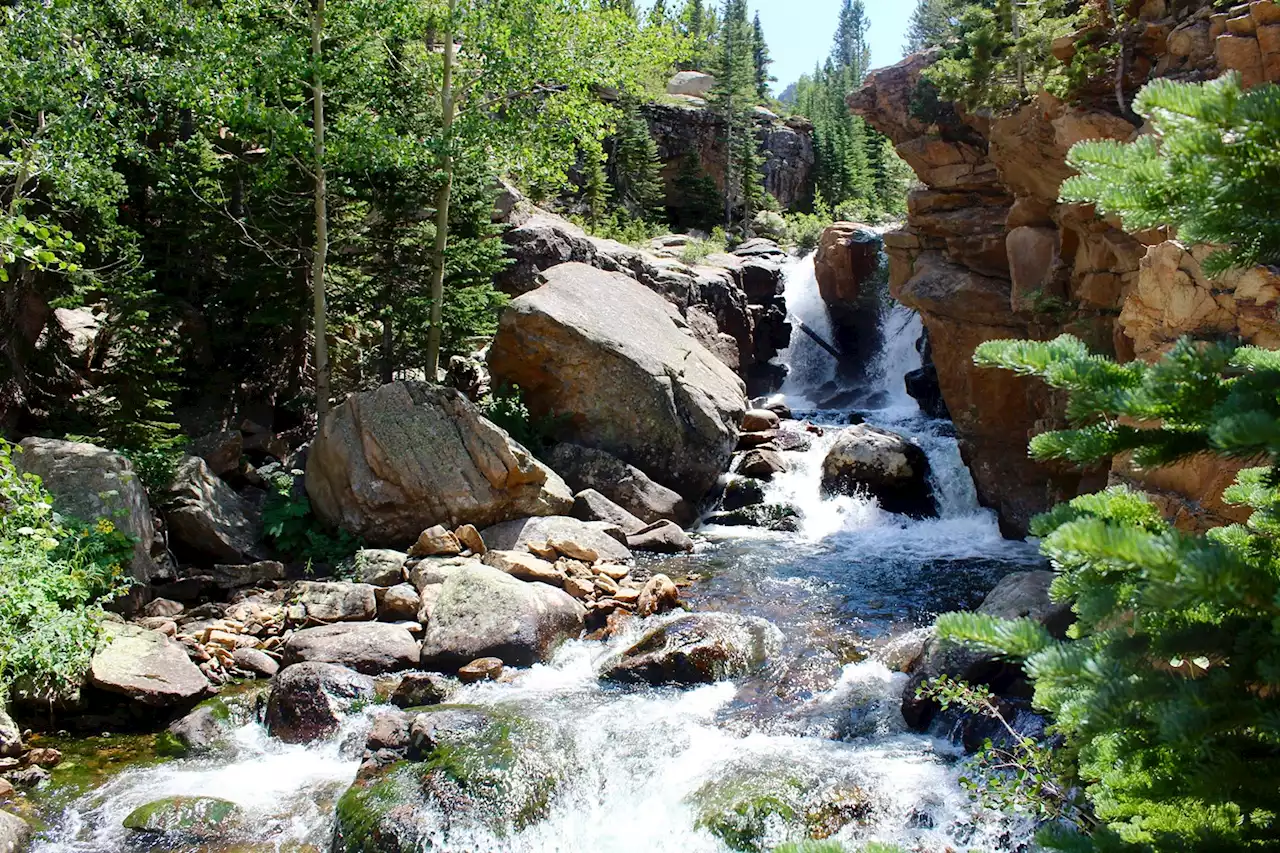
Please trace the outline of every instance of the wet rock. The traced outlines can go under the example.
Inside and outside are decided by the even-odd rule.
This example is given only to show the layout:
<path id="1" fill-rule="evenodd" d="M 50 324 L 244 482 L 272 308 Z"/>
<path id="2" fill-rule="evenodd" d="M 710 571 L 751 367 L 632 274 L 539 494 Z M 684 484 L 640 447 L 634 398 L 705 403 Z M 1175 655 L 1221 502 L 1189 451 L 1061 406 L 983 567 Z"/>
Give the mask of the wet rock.
<path id="1" fill-rule="evenodd" d="M 458 681 L 437 673 L 409 672 L 404 674 L 390 696 L 391 704 L 401 708 L 410 708 L 435 705 L 445 703 L 459 688 Z"/>
<path id="2" fill-rule="evenodd" d="M 412 584 L 402 583 L 392 587 L 378 588 L 374 591 L 377 602 L 378 620 L 385 622 L 415 621 L 421 606 L 421 597 Z"/>
<path id="3" fill-rule="evenodd" d="M 252 562 L 263 558 L 261 520 L 256 509 L 213 473 L 202 458 L 187 456 L 179 465 L 173 482 L 167 490 L 165 515 L 171 540 L 176 551 L 187 554 L 191 559 L 233 564 Z"/>
<path id="4" fill-rule="evenodd" d="M 145 584 L 155 575 L 156 567 L 149 553 L 155 532 L 146 492 L 131 464 L 124 456 L 91 444 L 33 437 L 28 437 L 19 444 L 24 452 L 14 455 L 13 461 L 18 470 L 39 476 L 45 488 L 54 498 L 58 512 L 90 524 L 100 518 L 108 518 L 121 530 L 136 539 L 128 575 L 136 582 Z"/>
<path id="5" fill-rule="evenodd" d="M 645 522 L 594 489 L 586 489 L 576 494 L 571 514 L 574 518 L 584 521 L 602 521 L 616 526 L 628 535 L 637 532 L 646 526 Z"/>
<path id="6" fill-rule="evenodd" d="M 561 443 L 554 446 L 548 456 L 548 462 L 576 492 L 593 489 L 647 524 L 667 518 L 681 524 L 691 523 L 696 516 L 695 508 L 675 491 L 655 482 L 641 470 L 604 451 L 572 444 Z"/>
<path id="7" fill-rule="evenodd" d="M 767 481 L 772 479 L 775 475 L 786 471 L 788 467 L 785 459 L 777 450 L 762 448 L 756 448 L 742 454 L 735 468 L 736 473 L 746 477 Z"/>
<path id="8" fill-rule="evenodd" d="M 411 382 L 395 382 L 369 392 L 353 395 L 331 413 L 322 426 L 307 457 L 307 490 L 319 518 L 348 530 L 374 545 L 405 546 L 434 524 L 453 526 L 466 522 L 486 526 L 510 519 L 567 512 L 573 496 L 563 481 L 505 433 L 480 415 L 474 404 L 452 389 Z"/>
<path id="9" fill-rule="evenodd" d="M 517 385 L 534 416 L 565 415 L 559 430 L 561 439 L 606 450 L 691 501 L 698 501 L 714 484 L 732 453 L 744 408 L 742 380 L 672 320 L 671 307 L 662 297 L 630 278 L 572 262 L 547 269 L 542 286 L 513 300 L 504 312 L 488 358 L 495 380 Z"/>
<path id="10" fill-rule="evenodd" d="M 234 803 L 227 800 L 211 797 L 174 797 L 148 803 L 131 812 L 123 821 L 124 827 L 141 834 L 199 841 L 215 841 L 226 836 L 231 828 L 242 816 L 242 810 Z"/>
<path id="11" fill-rule="evenodd" d="M 765 499 L 765 489 L 761 482 L 753 478 L 733 476 L 727 484 L 720 501 L 720 509 L 726 511 L 732 511 L 763 503 Z"/>
<path id="12" fill-rule="evenodd" d="M 141 704 L 162 707 L 178 705 L 191 701 L 205 693 L 210 685 L 204 674 L 193 664 L 182 646 L 160 633 L 143 629 L 134 625 L 105 622 L 98 647 L 91 660 L 88 676 L 89 683 L 101 689 L 122 695 Z"/>
<path id="13" fill-rule="evenodd" d="M 502 675 L 504 667 L 502 660 L 495 657 L 485 657 L 473 661 L 460 668 L 457 673 L 458 679 L 464 684 L 468 684 L 486 680 L 496 680 Z"/>
<path id="14" fill-rule="evenodd" d="M 628 537 L 628 547 L 632 550 L 664 554 L 685 553 L 693 550 L 694 544 L 689 535 L 675 523 L 664 520 L 648 526 Z"/>
<path id="15" fill-rule="evenodd" d="M 406 749 L 410 742 L 410 732 L 411 716 L 397 708 L 380 711 L 374 716 L 365 746 L 366 753 L 384 749 L 401 751 Z"/>
<path id="16" fill-rule="evenodd" d="M 486 565 L 492 567 L 520 580 L 549 584 L 555 587 L 562 587 L 566 575 L 552 563 L 524 551 L 491 550 L 486 553 L 482 561 Z"/>
<path id="17" fill-rule="evenodd" d="M 778 429 L 780 420 L 777 414 L 767 409 L 749 409 L 744 415 L 741 426 L 742 432 L 754 432 Z"/>
<path id="18" fill-rule="evenodd" d="M 286 669 L 301 662 L 319 662 L 339 665 L 365 674 L 376 674 L 413 668 L 418 664 L 419 646 L 407 629 L 399 625 L 377 622 L 362 623 L 338 623 L 295 631 L 285 642 L 283 648 L 283 659 Z"/>
<path id="19" fill-rule="evenodd" d="M 283 741 L 293 743 L 308 742 L 329 736 L 336 731 L 342 719 L 358 704 L 372 701 L 376 695 L 373 678 L 335 664 L 319 662 L 303 662 L 286 667 L 273 679 L 265 713 L 265 723 L 270 734 Z"/>
<path id="20" fill-rule="evenodd" d="M 813 440 L 813 434 L 807 431 L 791 428 L 784 428 L 779 430 L 773 438 L 772 442 L 778 450 L 800 452 L 809 450 L 812 446 Z"/>
<path id="21" fill-rule="evenodd" d="M 436 556 L 455 556 L 461 553 L 462 547 L 456 536 L 442 525 L 436 525 L 422 531 L 408 553 L 410 557 Z"/>
<path id="22" fill-rule="evenodd" d="M 659 573 L 652 576 L 645 584 L 641 591 L 637 601 L 637 611 L 640 616 L 649 616 L 662 613 L 677 608 L 679 604 L 679 589 L 667 575 Z"/>
<path id="23" fill-rule="evenodd" d="M 579 635 L 583 626 L 586 610 L 563 591 L 541 583 L 526 583 L 488 566 L 476 564 L 462 567 L 445 579 L 427 629 L 422 651 L 423 668 L 449 670 L 481 657 L 497 657 L 512 665 L 521 666 L 544 660 L 561 640 Z"/>
<path id="24" fill-rule="evenodd" d="M 929 627 L 912 630 L 892 638 L 876 651 L 875 657 L 891 670 L 907 673 L 914 671 L 922 662 L 929 643 L 933 637 L 933 628 Z"/>
<path id="25" fill-rule="evenodd" d="M 631 559 L 631 553 L 609 530 L 618 530 L 611 525 L 600 522 L 585 522 L 566 516 L 548 516 L 544 517 L 514 520 L 485 529 L 483 536 L 490 549 L 511 551 L 528 550 L 530 544 L 546 543 L 552 541 L 571 542 L 595 552 L 596 558 L 625 562 Z M 626 538 L 619 530 L 617 535 Z"/>
<path id="26" fill-rule="evenodd" d="M 230 709 L 221 699 L 216 697 L 202 703 L 187 715 L 172 723 L 167 730 L 172 739 L 173 747 L 172 752 L 186 756 L 207 755 L 218 753 L 227 747 L 232 737 L 232 718 Z"/>
<path id="27" fill-rule="evenodd" d="M 329 581 L 302 581 L 294 585 L 291 610 L 300 608 L 301 618 L 294 618 L 291 612 L 291 619 L 296 622 L 329 623 L 335 622 L 368 621 L 376 618 L 377 608 L 375 588 L 369 584 Z"/>
<path id="28" fill-rule="evenodd" d="M 907 393 L 916 400 L 922 412 L 930 417 L 948 420 L 950 416 L 940 389 L 937 368 L 930 364 L 904 374 L 904 380 Z"/>
<path id="29" fill-rule="evenodd" d="M 875 497 L 885 511 L 920 517 L 937 516 L 936 504 L 928 478 L 929 464 L 923 450 L 900 435 L 863 424 L 842 431 L 823 460 L 822 490 L 827 494 L 850 494 L 865 493 Z"/>
<path id="30" fill-rule="evenodd" d="M 8 812 L 0 811 L 0 853 L 18 853 L 25 850 L 32 834 L 30 826 L 22 819 Z"/>
<path id="31" fill-rule="evenodd" d="M 278 672 L 280 667 L 276 660 L 261 650 L 253 648 L 237 648 L 232 653 L 233 663 L 241 670 L 263 678 L 271 678 Z"/>
<path id="32" fill-rule="evenodd" d="M 48 780 L 50 776 L 49 772 L 38 766 L 31 765 L 16 771 L 12 771 L 7 774 L 8 780 L 15 786 L 19 788 L 33 788 Z"/>
<path id="33" fill-rule="evenodd" d="M 600 676 L 609 680 L 631 683 L 666 684 L 693 684 L 708 683 L 745 675 L 759 667 L 779 646 L 781 639 L 779 630 L 764 619 L 721 613 L 694 613 L 674 617 L 651 629 L 635 644 L 606 666 Z"/>
<path id="34" fill-rule="evenodd" d="M 407 553 L 388 549 L 360 549 L 339 568 L 340 576 L 351 577 L 357 582 L 379 587 L 390 587 L 405 581 L 405 565 L 409 558 Z"/>
<path id="35" fill-rule="evenodd" d="M 716 512 L 709 515 L 706 520 L 706 524 L 726 526 L 755 526 L 777 531 L 794 531 L 799 529 L 799 512 L 790 504 L 769 503 L 751 505 L 741 509 L 725 512 Z"/>
<path id="36" fill-rule="evenodd" d="M 988 594 L 978 608 L 978 612 L 1006 619 L 1029 618 L 1038 622 L 1057 638 L 1065 638 L 1067 630 L 1075 620 L 1070 602 L 1057 602 L 1051 599 L 1049 594 L 1055 573 L 1047 570 L 1008 573 Z"/>

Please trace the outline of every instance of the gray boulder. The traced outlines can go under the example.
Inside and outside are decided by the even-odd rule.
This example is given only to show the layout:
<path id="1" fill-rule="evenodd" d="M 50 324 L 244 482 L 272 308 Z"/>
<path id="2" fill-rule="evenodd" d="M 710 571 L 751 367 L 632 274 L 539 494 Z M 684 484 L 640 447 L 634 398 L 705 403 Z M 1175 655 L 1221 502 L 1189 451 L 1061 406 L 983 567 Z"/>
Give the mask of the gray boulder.
<path id="1" fill-rule="evenodd" d="M 283 662 L 286 669 L 301 662 L 316 662 L 336 664 L 358 672 L 372 675 L 409 669 L 417 665 L 420 651 L 419 645 L 407 629 L 399 625 L 379 622 L 332 624 L 296 631 L 286 640 L 283 650 Z"/>
<path id="2" fill-rule="evenodd" d="M 298 623 L 306 622 L 321 623 L 371 621 L 377 616 L 375 588 L 369 584 L 334 581 L 321 582 L 303 581 L 294 585 L 290 616 L 291 621 Z"/>
<path id="3" fill-rule="evenodd" d="M 342 720 L 356 705 L 372 701 L 375 697 L 375 684 L 373 678 L 335 664 L 319 662 L 302 662 L 286 668 L 273 678 L 265 714 L 265 722 L 270 735 L 290 743 L 307 742 L 329 736 L 337 730 Z"/>
<path id="4" fill-rule="evenodd" d="M 690 613 L 669 619 L 650 629 L 635 644 L 607 663 L 602 673 L 604 679 L 629 683 L 674 684 L 684 685 L 706 683 L 742 676 L 756 670 L 780 645 L 781 635 L 777 628 L 764 619 L 724 613 Z"/>
<path id="5" fill-rule="evenodd" d="M 284 580 L 286 576 L 284 565 L 276 561 L 264 560 L 251 563 L 230 565 L 218 564 L 207 570 L 202 570 L 199 576 L 218 588 L 227 590 L 260 585 L 265 583 Z"/>
<path id="6" fill-rule="evenodd" d="M 664 520 L 648 526 L 627 537 L 628 545 L 632 550 L 667 554 L 691 552 L 694 547 L 693 540 L 685 531 L 673 522 Z"/>
<path id="7" fill-rule="evenodd" d="M 666 84 L 666 90 L 668 94 L 677 95 L 686 95 L 703 98 L 710 94 L 716 83 L 715 76 L 699 71 L 680 71 L 673 75 Z"/>
<path id="8" fill-rule="evenodd" d="M 180 463 L 173 482 L 167 490 L 165 515 L 174 549 L 192 559 L 228 563 L 254 562 L 263 558 L 261 521 L 257 510 L 215 475 L 201 457 L 188 456 Z"/>
<path id="9" fill-rule="evenodd" d="M 696 517 L 695 507 L 674 491 L 655 482 L 639 469 L 602 450 L 566 443 L 554 445 L 548 455 L 548 462 L 576 493 L 593 489 L 647 524 L 668 518 L 682 525 L 691 523 Z"/>
<path id="10" fill-rule="evenodd" d="M 19 443 L 23 452 L 14 456 L 15 465 L 21 472 L 38 475 L 54 499 L 56 511 L 88 523 L 107 517 L 119 529 L 137 540 L 129 567 L 130 577 L 137 582 L 145 585 L 157 571 L 149 553 L 155 532 L 145 489 L 129 461 L 120 454 L 86 443 L 31 437 Z"/>
<path id="11" fill-rule="evenodd" d="M 509 521 L 483 530 L 483 538 L 491 550 L 526 550 L 530 543 L 537 545 L 550 540 L 569 540 L 596 552 L 599 559 L 624 562 L 632 559 L 631 551 L 618 540 L 626 536 L 615 526 L 606 522 L 585 522 L 568 516 L 550 516 Z"/>
<path id="12" fill-rule="evenodd" d="M 628 535 L 637 532 L 647 526 L 645 522 L 594 489 L 585 489 L 575 495 L 574 503 L 571 513 L 574 518 L 586 522 L 599 521 L 614 525 Z"/>
<path id="13" fill-rule="evenodd" d="M 605 450 L 695 503 L 712 487 L 730 459 L 745 406 L 744 385 L 733 371 L 673 321 L 674 307 L 645 286 L 621 274 L 605 272 L 578 262 L 554 266 L 543 274 L 546 284 L 513 300 L 502 317 L 488 356 L 495 382 L 518 385 L 531 412 L 538 417 L 557 416 L 559 439 Z"/>
<path id="14" fill-rule="evenodd" d="M 484 526 L 515 518 L 568 512 L 573 496 L 561 479 L 503 431 L 481 416 L 477 407 L 456 390 L 412 382 L 395 382 L 368 392 L 352 395 L 327 417 L 311 447 L 306 464 L 306 488 L 318 517 L 380 546 L 407 547 L 426 529 L 441 523 L 451 530 L 464 522 Z"/>
<path id="15" fill-rule="evenodd" d="M 226 748 L 231 740 L 232 725 L 230 711 L 219 699 L 206 701 L 186 715 L 170 724 L 167 731 L 176 742 L 183 756 L 206 755 L 214 754 Z"/>
<path id="16" fill-rule="evenodd" d="M 31 828 L 26 821 L 8 812 L 0 811 L 0 853 L 19 853 L 26 848 L 32 834 Z"/>
<path id="17" fill-rule="evenodd" d="M 828 451 L 822 465 L 822 490 L 828 494 L 847 494 L 864 493 L 874 497 L 886 511 L 920 517 L 937 516 L 937 507 L 929 480 L 929 464 L 923 450 L 900 435 L 860 423 L 843 431 Z"/>
<path id="18" fill-rule="evenodd" d="M 390 700 L 393 705 L 402 708 L 409 708 L 435 705 L 444 703 L 461 688 L 458 680 L 435 673 L 410 672 L 404 674 L 392 692 Z"/>
<path id="19" fill-rule="evenodd" d="M 401 583 L 390 587 L 380 587 L 375 589 L 377 604 L 377 618 L 384 622 L 416 621 L 421 604 L 421 597 L 413 585 L 408 583 Z"/>
<path id="20" fill-rule="evenodd" d="M 242 671 L 264 678 L 272 678 L 280 669 L 279 663 L 273 658 L 260 649 L 244 647 L 235 649 L 232 654 L 234 664 Z"/>
<path id="21" fill-rule="evenodd" d="M 404 566 L 409 557 L 406 553 L 387 549 L 361 549 L 352 557 L 350 569 L 356 581 L 380 587 L 388 587 L 396 585 L 405 580 Z"/>
<path id="22" fill-rule="evenodd" d="M 204 674 L 191 662 L 183 646 L 171 640 L 162 633 L 123 623 L 104 622 L 98 647 L 91 659 L 88 681 L 98 688 L 125 696 L 141 704 L 162 707 L 177 705 L 192 701 L 205 693 L 210 685 Z"/>
<path id="23" fill-rule="evenodd" d="M 526 665 L 545 660 L 560 641 L 577 636 L 584 626 L 585 608 L 563 591 L 543 583 L 526 583 L 494 568 L 476 564 L 464 566 L 445 579 L 427 628 L 422 650 L 422 666 L 428 669 L 455 669 L 477 658 L 496 657 L 510 665 Z"/>

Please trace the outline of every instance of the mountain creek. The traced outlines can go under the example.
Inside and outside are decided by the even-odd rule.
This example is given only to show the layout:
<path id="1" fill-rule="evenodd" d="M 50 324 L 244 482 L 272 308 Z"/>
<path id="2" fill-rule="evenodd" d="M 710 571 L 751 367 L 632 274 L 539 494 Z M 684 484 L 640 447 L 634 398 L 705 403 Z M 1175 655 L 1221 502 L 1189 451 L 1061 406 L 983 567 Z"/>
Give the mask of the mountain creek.
<path id="1" fill-rule="evenodd" d="M 384 704 L 355 704 L 345 710 L 336 732 L 316 740 L 289 744 L 269 735 L 262 719 L 266 681 L 225 687 L 215 701 L 230 733 L 211 754 L 167 759 L 164 737 L 104 733 L 85 739 L 37 735 L 30 745 L 60 748 L 64 760 L 26 804 L 37 853 L 152 849 L 206 851 L 366 849 L 628 851 L 766 850 L 786 841 L 825 837 L 855 845 L 875 839 L 919 851 L 1023 849 L 1032 826 L 978 807 L 960 785 L 966 753 L 944 724 L 921 734 L 908 729 L 899 706 L 907 677 L 891 649 L 908 647 L 938 612 L 975 607 L 1003 575 L 1044 566 L 1032 544 L 1002 539 L 993 512 L 980 508 L 947 421 L 926 417 L 904 389 L 903 374 L 920 367 L 918 315 L 883 296 L 878 353 L 856 379 L 841 376 L 835 360 L 814 338 L 832 336 L 810 256 L 787 262 L 785 292 L 788 313 L 816 334 L 796 334 L 778 359 L 790 369 L 777 401 L 816 427 L 809 449 L 788 451 L 788 470 L 765 484 L 767 502 L 794 506 L 798 521 L 785 531 L 704 523 L 695 530 L 695 551 L 675 557 L 640 556 L 640 569 L 677 579 L 688 611 L 749 617 L 759 629 L 746 675 L 690 687 L 636 685 L 601 680 L 599 671 L 655 623 L 679 621 L 679 611 L 634 621 L 606 640 L 574 639 L 563 643 L 548 661 L 456 689 L 446 707 L 498 726 L 504 748 L 481 754 L 478 770 L 462 749 L 454 757 L 479 775 L 474 786 L 445 795 L 397 800 L 395 769 L 363 798 L 346 797 Z M 873 497 L 821 495 L 821 463 L 838 434 L 859 418 L 911 438 L 928 455 L 938 517 L 918 519 L 886 512 Z M 186 836 L 146 834 L 129 828 L 141 806 L 163 800 L 180 803 L 228 802 L 225 816 L 192 808 Z M 337 819 L 378 822 L 378 847 L 345 847 L 334 840 Z"/>

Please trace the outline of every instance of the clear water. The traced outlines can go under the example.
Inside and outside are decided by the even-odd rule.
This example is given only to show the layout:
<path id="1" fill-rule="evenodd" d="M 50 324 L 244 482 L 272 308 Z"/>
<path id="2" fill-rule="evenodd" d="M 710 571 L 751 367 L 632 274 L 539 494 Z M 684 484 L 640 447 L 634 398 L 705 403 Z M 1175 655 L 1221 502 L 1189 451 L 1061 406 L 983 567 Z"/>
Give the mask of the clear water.
<path id="1" fill-rule="evenodd" d="M 567 780 L 544 821 L 503 838 L 444 828 L 439 814 L 413 817 L 432 851 L 697 852 L 729 849 L 696 821 L 693 794 L 728 771 L 767 773 L 778 768 L 866 791 L 873 806 L 865 819 L 846 826 L 835 837 L 854 849 L 867 840 L 894 842 L 914 851 L 1023 850 L 1030 831 L 1024 823 L 976 808 L 957 784 L 961 757 L 950 743 L 906 731 L 898 709 L 906 676 L 891 672 L 873 656 L 878 641 L 927 623 L 936 612 L 975 605 L 1001 575 L 1039 562 L 1031 546 L 1001 539 L 993 515 L 979 507 L 947 424 L 925 418 L 903 388 L 902 375 L 918 366 L 919 319 L 913 312 L 886 301 L 880 321 L 885 344 L 859 395 L 865 420 L 912 436 L 929 455 L 942 515 L 919 522 L 884 512 L 872 500 L 844 497 L 824 501 L 818 494 L 820 460 L 849 413 L 813 408 L 838 380 L 832 358 L 803 334 L 781 356 L 793 369 L 781 393 L 797 412 L 828 429 L 810 451 L 790 454 L 792 469 L 769 484 L 769 499 L 794 503 L 801 515 L 801 531 L 789 535 L 741 528 L 706 528 L 697 552 L 651 565 L 693 581 L 685 596 L 696 609 L 744 613 L 768 618 L 783 634 L 780 651 L 762 671 L 746 678 L 687 690 L 619 687 L 602 684 L 595 675 L 602 659 L 634 639 L 638 627 L 608 643 L 576 641 L 563 646 L 551 662 L 524 671 L 512 683 L 473 685 L 456 701 L 515 708 L 558 733 Z M 138 804 L 181 793 L 220 796 L 243 805 L 250 817 L 252 844 L 236 850 L 328 849 L 333 801 L 358 767 L 358 747 L 368 719 L 357 715 L 329 742 L 304 746 L 279 745 L 252 722 L 240 730 L 234 752 L 220 760 L 184 761 L 126 771 L 62 808 L 34 849 L 40 853 L 131 850 L 119 822 Z M 831 329 L 813 277 L 812 258 L 793 262 L 785 289 L 789 309 L 822 335 Z M 783 841 L 794 828 L 776 826 L 770 841 Z"/>

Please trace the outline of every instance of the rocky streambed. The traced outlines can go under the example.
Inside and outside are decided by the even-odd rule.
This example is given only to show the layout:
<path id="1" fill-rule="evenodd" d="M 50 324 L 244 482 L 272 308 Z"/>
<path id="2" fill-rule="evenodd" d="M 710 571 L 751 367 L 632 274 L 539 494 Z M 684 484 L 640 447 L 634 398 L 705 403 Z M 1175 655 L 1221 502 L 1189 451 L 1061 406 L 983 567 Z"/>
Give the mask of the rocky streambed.
<path id="1" fill-rule="evenodd" d="M 946 421 L 931 420 L 900 390 L 903 373 L 920 367 L 915 316 L 890 306 L 882 319 L 883 350 L 858 389 L 842 388 L 801 336 L 782 357 L 798 369 L 773 412 L 749 412 L 717 512 L 689 537 L 668 519 L 690 511 L 679 493 L 646 480 L 615 458 L 561 445 L 556 462 L 573 492 L 526 459 L 507 459 L 504 468 L 530 483 L 529 501 L 551 500 L 571 514 L 472 528 L 427 527 L 408 552 L 367 550 L 348 581 L 268 582 L 262 592 L 233 592 L 231 605 L 195 614 L 153 603 L 148 633 L 172 634 L 209 656 L 194 672 L 222 687 L 158 736 L 113 735 L 109 720 L 91 738 L 37 735 L 27 745 L 60 752 L 23 804 L 38 851 L 193 850 L 337 850 L 692 851 L 767 850 L 789 840 L 832 837 L 852 849 L 874 839 L 916 850 L 1021 849 L 1029 830 L 1016 818 L 983 811 L 959 787 L 965 752 L 951 721 L 920 707 L 907 724 L 903 701 L 921 672 L 943 666 L 923 630 L 936 612 L 977 605 L 1000 582 L 986 606 L 1027 610 L 1023 589 L 1040 563 L 1031 546 L 1001 539 L 993 516 L 978 508 Z M 849 494 L 837 482 L 863 462 L 849 436 L 890 444 L 877 477 L 904 476 L 929 499 L 893 507 L 865 492 Z M 792 266 L 787 301 L 808 322 L 805 296 L 814 288 L 811 265 Z M 162 684 L 130 682 L 124 669 L 101 673 L 100 684 L 157 696 Z M 276 568 L 246 562 L 234 581 L 250 591 Z M 188 673 L 175 658 L 161 682 L 180 690 Z M 910 447 L 879 436 L 886 427 Z"/>

